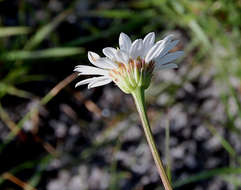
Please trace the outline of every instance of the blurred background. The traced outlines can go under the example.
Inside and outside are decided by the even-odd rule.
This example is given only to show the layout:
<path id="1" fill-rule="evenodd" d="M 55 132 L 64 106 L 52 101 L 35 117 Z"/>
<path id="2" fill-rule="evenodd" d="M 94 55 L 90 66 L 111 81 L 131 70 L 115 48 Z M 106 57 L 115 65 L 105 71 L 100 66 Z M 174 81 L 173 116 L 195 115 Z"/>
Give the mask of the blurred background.
<path id="1" fill-rule="evenodd" d="M 76 65 L 81 64 L 91 65 L 86 57 L 88 49 L 101 54 L 102 48 L 110 46 L 117 47 L 120 32 L 125 32 L 133 39 L 142 38 L 149 32 L 154 31 L 159 41 L 165 34 L 174 33 L 180 41 L 178 49 L 184 49 L 185 55 L 178 63 L 180 69 L 161 71 L 155 75 L 149 88 L 146 92 L 147 96 L 148 113 L 155 139 L 173 185 L 178 190 L 190 189 L 199 190 L 241 190 L 241 37 L 241 0 L 235 0 L 106 0 L 0 0 L 0 190 L 116 190 L 120 189 L 133 190 L 161 190 L 162 186 L 142 130 L 141 124 L 132 97 L 123 93 L 113 84 L 89 90 L 84 86 L 74 89 L 75 82 L 86 78 L 85 76 L 77 77 L 73 70 Z"/>

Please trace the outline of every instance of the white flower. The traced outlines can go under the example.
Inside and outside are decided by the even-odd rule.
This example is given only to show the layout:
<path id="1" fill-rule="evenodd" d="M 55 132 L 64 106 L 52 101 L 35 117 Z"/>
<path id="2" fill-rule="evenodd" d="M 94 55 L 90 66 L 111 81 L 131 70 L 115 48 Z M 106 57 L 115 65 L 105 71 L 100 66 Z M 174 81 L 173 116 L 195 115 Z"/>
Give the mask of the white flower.
<path id="1" fill-rule="evenodd" d="M 177 65 L 171 62 L 177 59 L 183 55 L 183 51 L 169 52 L 178 44 L 179 40 L 174 40 L 174 36 L 170 35 L 159 41 L 155 43 L 155 36 L 154 32 L 150 32 L 152 33 L 147 34 L 144 39 L 138 39 L 133 42 L 131 40 L 125 33 L 121 33 L 119 39 L 119 45 L 120 49 L 117 48 L 107 47 L 103 49 L 103 54 L 107 57 L 101 57 L 97 54 L 93 52 L 88 52 L 88 57 L 90 61 L 95 67 L 91 66 L 81 65 L 76 66 L 75 71 L 79 72 L 79 75 L 98 75 L 98 77 L 94 77 L 83 80 L 77 83 L 76 87 L 81 85 L 88 84 L 88 88 L 93 88 L 99 86 L 105 85 L 113 81 L 118 86 L 126 93 L 130 93 L 139 86 L 145 89 L 149 86 L 150 82 L 153 72 L 153 70 L 157 70 L 171 68 L 177 68 Z"/>

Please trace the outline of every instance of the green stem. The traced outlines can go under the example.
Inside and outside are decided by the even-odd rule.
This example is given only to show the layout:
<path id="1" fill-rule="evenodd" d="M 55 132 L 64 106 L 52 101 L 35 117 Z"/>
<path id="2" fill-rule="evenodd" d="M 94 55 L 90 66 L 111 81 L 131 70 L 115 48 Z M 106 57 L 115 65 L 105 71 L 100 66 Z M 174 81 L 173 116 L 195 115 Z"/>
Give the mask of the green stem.
<path id="1" fill-rule="evenodd" d="M 145 134 L 155 162 L 157 168 L 161 179 L 165 188 L 165 190 L 172 190 L 172 188 L 166 174 L 161 160 L 159 155 L 158 150 L 154 141 L 149 122 L 147 116 L 145 106 L 145 104 L 144 89 L 140 88 L 138 88 L 133 92 L 132 93 L 132 97 L 133 95 L 136 105 L 137 109 L 139 113 L 142 123 Z"/>
<path id="2" fill-rule="evenodd" d="M 166 172 L 169 180 L 171 183 L 171 166 L 170 151 L 169 145 L 170 143 L 170 129 L 169 131 L 170 124 L 168 119 L 167 122 L 165 130 L 165 156 L 167 161 Z"/>

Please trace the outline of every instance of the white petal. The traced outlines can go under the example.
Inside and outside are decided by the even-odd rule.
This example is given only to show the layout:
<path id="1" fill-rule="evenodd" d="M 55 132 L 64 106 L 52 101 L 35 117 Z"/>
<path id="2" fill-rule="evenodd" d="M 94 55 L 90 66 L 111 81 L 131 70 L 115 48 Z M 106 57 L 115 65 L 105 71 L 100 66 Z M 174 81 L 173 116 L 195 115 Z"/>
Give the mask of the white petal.
<path id="1" fill-rule="evenodd" d="M 99 58 L 97 61 L 96 59 L 95 66 L 106 69 L 113 69 L 117 67 L 117 65 L 112 61 L 108 58 L 106 57 L 102 58 Z"/>
<path id="2" fill-rule="evenodd" d="M 90 52 L 88 52 L 88 57 L 90 61 L 94 66 L 105 69 L 112 69 L 116 67 L 116 64 L 109 59 L 107 58 L 102 58 L 97 54 L 93 52 L 88 51 Z"/>
<path id="3" fill-rule="evenodd" d="M 150 49 L 151 48 L 153 47 L 155 40 L 155 34 L 156 33 L 152 32 L 148 34 L 147 34 L 144 39 L 143 42 L 144 56 L 145 56 Z"/>
<path id="4" fill-rule="evenodd" d="M 107 57 L 112 60 L 116 57 L 115 56 L 117 50 L 116 49 L 111 47 L 108 47 L 103 49 L 103 54 Z"/>
<path id="5" fill-rule="evenodd" d="M 134 41 L 131 46 L 130 51 L 130 57 L 134 59 L 135 59 L 139 56 L 142 56 L 143 54 L 143 43 L 142 39 L 138 39 Z"/>
<path id="6" fill-rule="evenodd" d="M 89 61 L 93 64 L 97 61 L 96 60 L 100 58 L 101 57 L 97 54 L 93 52 L 89 51 L 88 52 L 88 57 Z"/>
<path id="7" fill-rule="evenodd" d="M 164 43 L 165 43 L 164 41 L 160 41 L 156 43 L 148 52 L 145 58 L 145 62 L 147 62 L 147 63 L 151 61 L 153 59 L 157 57 L 164 47 Z"/>
<path id="8" fill-rule="evenodd" d="M 110 78 L 104 77 L 106 78 L 98 79 L 98 81 L 95 81 L 91 83 L 89 83 L 88 88 L 88 89 L 96 87 L 105 85 L 110 83 L 111 81 L 112 83 L 112 79 Z"/>
<path id="9" fill-rule="evenodd" d="M 102 69 L 90 66 L 83 65 L 79 65 L 75 67 L 74 71 L 79 72 L 79 75 L 108 75 L 109 71 L 107 70 Z"/>
<path id="10" fill-rule="evenodd" d="M 155 70 L 159 70 L 168 69 L 178 68 L 178 65 L 173 63 L 169 63 L 169 64 L 162 65 L 155 67 Z"/>
<path id="11" fill-rule="evenodd" d="M 117 50 L 116 55 L 116 60 L 119 62 L 126 64 L 128 64 L 129 58 L 129 56 L 124 52 L 120 50 Z"/>
<path id="12" fill-rule="evenodd" d="M 171 35 L 166 36 L 165 38 L 156 42 L 156 44 L 158 43 L 162 43 L 161 42 L 166 44 L 171 42 L 175 37 L 172 33 Z"/>
<path id="13" fill-rule="evenodd" d="M 129 36 L 124 33 L 121 33 L 119 37 L 119 43 L 120 49 L 126 52 L 129 52 L 131 45 L 131 39 L 128 37 Z"/>
<path id="14" fill-rule="evenodd" d="M 170 53 L 166 55 L 165 56 L 160 58 L 156 58 L 155 62 L 156 62 L 157 65 L 162 65 L 173 61 L 177 59 L 182 56 L 183 56 L 184 52 L 182 51 L 177 51 L 173 53 Z"/>
<path id="15" fill-rule="evenodd" d="M 175 41 L 169 43 L 165 43 L 164 47 L 160 52 L 158 56 L 159 57 L 161 57 L 165 55 L 178 44 L 179 40 L 175 40 Z"/>
<path id="16" fill-rule="evenodd" d="M 75 87 L 79 87 L 78 86 L 90 83 L 94 81 L 96 81 L 97 78 L 100 78 L 98 77 L 91 77 L 93 78 L 89 78 L 81 81 L 76 84 Z"/>
<path id="17" fill-rule="evenodd" d="M 172 41 L 175 37 L 175 35 L 173 34 L 171 34 L 167 36 L 162 40 L 168 42 Z"/>

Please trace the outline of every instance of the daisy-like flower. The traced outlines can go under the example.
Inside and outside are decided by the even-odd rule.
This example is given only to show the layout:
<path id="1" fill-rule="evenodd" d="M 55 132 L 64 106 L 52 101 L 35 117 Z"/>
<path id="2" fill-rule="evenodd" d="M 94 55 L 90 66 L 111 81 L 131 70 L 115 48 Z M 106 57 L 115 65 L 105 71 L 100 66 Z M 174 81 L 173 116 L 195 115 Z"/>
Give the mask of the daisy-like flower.
<path id="1" fill-rule="evenodd" d="M 93 52 L 88 52 L 88 56 L 89 60 L 95 67 L 91 66 L 81 65 L 76 66 L 74 71 L 79 72 L 79 75 L 97 75 L 97 76 L 83 80 L 77 83 L 76 87 L 81 85 L 88 84 L 88 88 L 92 88 L 100 86 L 105 85 L 113 81 L 120 89 L 126 93 L 132 93 L 136 88 L 140 88 L 146 89 L 149 85 L 154 71 L 163 69 L 172 68 L 177 68 L 177 64 L 171 63 L 183 55 L 183 51 L 169 52 L 178 44 L 179 40 L 175 40 L 173 35 L 169 35 L 162 40 L 155 42 L 155 36 L 154 32 L 150 32 L 152 33 L 147 34 L 144 39 L 138 39 L 133 42 L 131 40 L 125 33 L 121 33 L 119 39 L 119 48 L 107 47 L 103 49 L 103 53 L 106 57 L 101 57 L 97 54 Z"/>
<path id="2" fill-rule="evenodd" d="M 103 53 L 106 57 L 101 57 L 97 54 L 93 52 L 88 52 L 88 57 L 91 63 L 95 66 L 78 65 L 75 69 L 81 75 L 98 75 L 98 77 L 94 77 L 83 80 L 77 83 L 76 86 L 87 84 L 89 89 L 107 84 L 113 81 L 120 89 L 126 93 L 131 93 L 135 101 L 138 112 L 142 121 L 144 131 L 161 179 L 166 190 L 173 190 L 167 176 L 159 155 L 151 130 L 146 111 L 144 91 L 148 88 L 154 71 L 157 70 L 169 68 L 177 68 L 177 65 L 171 62 L 183 55 L 183 51 L 169 52 L 178 44 L 178 40 L 175 40 L 173 35 L 170 35 L 155 43 L 155 34 L 152 32 L 147 34 L 144 39 L 138 39 L 133 42 L 131 40 L 125 33 L 121 33 L 119 39 L 119 48 L 116 49 L 111 47 L 104 48 Z"/>

